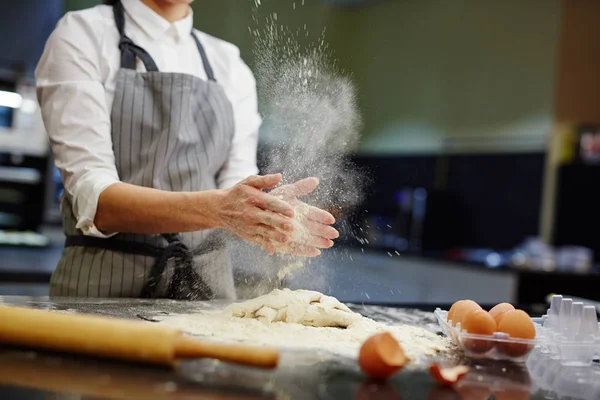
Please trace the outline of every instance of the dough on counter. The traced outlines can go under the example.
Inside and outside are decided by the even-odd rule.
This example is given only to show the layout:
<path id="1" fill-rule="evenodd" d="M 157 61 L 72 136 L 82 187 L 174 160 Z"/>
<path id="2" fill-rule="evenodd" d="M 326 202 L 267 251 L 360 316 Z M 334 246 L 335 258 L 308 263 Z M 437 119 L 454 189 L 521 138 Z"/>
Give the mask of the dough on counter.
<path id="1" fill-rule="evenodd" d="M 337 327 L 346 328 L 364 318 L 359 314 L 353 312 L 346 306 L 333 297 L 314 291 L 304 290 L 276 289 L 270 293 L 241 303 L 235 303 L 225 308 L 224 313 L 229 314 L 233 317 L 257 319 L 265 323 L 278 322 L 293 323 L 315 327 Z"/>
<path id="2" fill-rule="evenodd" d="M 230 305 L 224 309 L 207 310 L 185 315 L 171 315 L 160 317 L 160 323 L 193 335 L 201 336 L 220 342 L 236 342 L 257 345 L 273 346 L 302 351 L 294 357 L 294 363 L 303 356 L 322 358 L 325 354 L 335 354 L 357 359 L 362 343 L 374 334 L 389 331 L 402 345 L 408 357 L 414 359 L 449 351 L 453 346 L 449 338 L 417 326 L 401 325 L 394 326 L 379 322 L 353 312 L 334 298 L 314 291 L 284 289 L 244 302 Z"/>

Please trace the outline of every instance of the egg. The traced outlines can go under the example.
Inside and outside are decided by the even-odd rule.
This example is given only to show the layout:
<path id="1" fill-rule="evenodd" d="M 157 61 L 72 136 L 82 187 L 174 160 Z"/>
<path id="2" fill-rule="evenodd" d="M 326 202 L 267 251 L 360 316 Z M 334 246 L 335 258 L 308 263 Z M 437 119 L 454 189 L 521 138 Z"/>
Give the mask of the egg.
<path id="1" fill-rule="evenodd" d="M 498 331 L 508 334 L 511 338 L 526 339 L 530 340 L 535 338 L 536 332 L 533 322 L 527 313 L 521 310 L 512 310 L 505 313 L 498 326 Z M 532 346 L 527 344 L 519 343 L 500 343 L 501 349 L 508 355 L 515 357 L 523 356 L 531 350 Z"/>
<path id="2" fill-rule="evenodd" d="M 464 300 L 457 305 L 452 316 L 452 326 L 456 326 L 460 322 L 462 327 L 463 320 L 468 313 L 473 310 L 481 309 L 481 307 L 475 302 L 471 300 Z"/>
<path id="3" fill-rule="evenodd" d="M 493 307 L 489 312 L 489 313 L 498 325 L 500 321 L 506 312 L 509 311 L 515 310 L 514 306 L 509 303 L 500 303 Z"/>
<path id="4" fill-rule="evenodd" d="M 388 331 L 373 335 L 365 341 L 361 347 L 358 360 L 360 368 L 365 374 L 374 379 L 383 380 L 393 375 L 407 363 L 408 359 L 405 355 L 404 351 L 399 342 Z"/>
<path id="5" fill-rule="evenodd" d="M 483 335 L 487 335 L 491 336 L 497 330 L 497 326 L 491 315 L 486 311 L 482 309 L 473 309 L 465 317 L 461 325 L 464 330 L 471 334 Z M 465 338 L 463 344 L 469 350 L 478 353 L 484 353 L 490 350 L 494 346 L 492 341 L 480 339 L 471 339 Z"/>
<path id="6" fill-rule="evenodd" d="M 455 313 L 456 309 L 460 307 L 461 304 L 465 302 L 465 300 L 461 300 L 457 301 L 453 304 L 448 312 L 447 317 L 447 321 L 452 321 L 454 313 Z"/>

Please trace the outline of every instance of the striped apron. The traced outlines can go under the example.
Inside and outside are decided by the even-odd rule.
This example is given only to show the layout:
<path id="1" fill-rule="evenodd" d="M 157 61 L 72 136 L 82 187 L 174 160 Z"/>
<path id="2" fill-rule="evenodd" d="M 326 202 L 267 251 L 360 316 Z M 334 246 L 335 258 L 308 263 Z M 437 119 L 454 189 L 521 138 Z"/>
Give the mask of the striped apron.
<path id="1" fill-rule="evenodd" d="M 217 175 L 228 158 L 234 131 L 233 109 L 221 86 L 217 83 L 203 47 L 195 34 L 191 33 L 200 53 L 207 76 L 207 81 L 191 75 L 176 73 L 161 73 L 150 55 L 126 36 L 123 6 L 118 2 L 113 6 L 116 25 L 120 35 L 121 67 L 117 75 L 115 95 L 111 113 L 112 137 L 116 166 L 121 181 L 135 185 L 171 191 L 198 191 L 215 189 Z M 66 243 L 59 263 L 51 279 L 50 296 L 171 298 L 186 299 L 235 298 L 232 268 L 224 233 L 218 229 L 179 234 L 174 233 L 150 235 L 122 233 L 108 239 L 84 236 L 77 228 L 70 200 L 63 195 L 61 206 Z M 137 59 L 145 65 L 146 72 L 136 72 Z"/>

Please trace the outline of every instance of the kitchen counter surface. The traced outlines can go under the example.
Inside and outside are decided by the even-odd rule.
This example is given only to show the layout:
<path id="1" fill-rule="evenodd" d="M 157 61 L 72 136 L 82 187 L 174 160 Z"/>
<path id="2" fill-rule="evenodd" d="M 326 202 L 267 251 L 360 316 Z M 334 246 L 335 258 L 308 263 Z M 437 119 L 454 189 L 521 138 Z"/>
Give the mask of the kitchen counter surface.
<path id="1" fill-rule="evenodd" d="M 386 383 L 369 382 L 360 371 L 355 360 L 315 352 L 283 350 L 280 365 L 275 371 L 266 371 L 207 360 L 184 362 L 177 371 L 166 370 L 92 359 L 16 349 L 2 348 L 0 352 L 0 399 L 43 399 L 57 394 L 78 396 L 78 398 L 139 399 L 188 399 L 378 399 L 382 400 L 411 399 L 488 399 L 494 393 L 496 399 L 553 399 L 551 391 L 538 389 L 524 365 L 499 362 L 467 360 L 456 352 L 445 356 L 437 361 L 447 364 L 463 363 L 471 366 L 471 371 L 455 390 L 438 387 L 429 375 L 424 362 L 413 363 Z M 0 297 L 0 303 L 44 309 L 67 310 L 124 318 L 145 319 L 170 313 L 187 313 L 202 309 L 222 306 L 222 303 L 182 302 L 163 300 L 85 300 L 14 297 Z M 354 310 L 382 322 L 415 325 L 439 332 L 433 313 L 420 310 L 397 307 L 350 305 Z"/>

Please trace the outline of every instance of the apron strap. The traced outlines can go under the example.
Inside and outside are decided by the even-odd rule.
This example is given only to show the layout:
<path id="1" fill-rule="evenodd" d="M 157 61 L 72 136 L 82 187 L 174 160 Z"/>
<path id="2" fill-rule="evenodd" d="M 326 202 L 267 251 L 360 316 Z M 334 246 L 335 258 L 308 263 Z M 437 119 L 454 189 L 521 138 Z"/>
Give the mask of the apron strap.
<path id="1" fill-rule="evenodd" d="M 216 81 L 213 70 L 206 54 L 206 52 L 204 48 L 194 31 L 192 29 L 192 33 L 191 33 L 193 38 L 196 43 L 197 47 L 202 59 L 203 64 L 208 80 L 216 82 Z"/>
<path id="2" fill-rule="evenodd" d="M 120 35 L 119 48 L 121 51 L 121 68 L 132 69 L 136 70 L 136 57 L 140 59 L 148 72 L 158 72 L 158 68 L 153 59 L 146 50 L 134 43 L 125 33 L 125 10 L 120 0 L 117 0 L 113 7 L 113 12 L 116 25 Z M 199 51 L 208 80 L 216 82 L 213 69 L 209 61 L 205 50 L 203 46 L 192 28 L 191 34 Z"/>
<path id="3" fill-rule="evenodd" d="M 145 283 L 141 295 L 142 298 L 151 298 L 155 297 L 156 289 L 169 260 L 173 259 L 176 265 L 173 276 L 170 281 L 166 296 L 173 299 L 204 300 L 214 298 L 214 293 L 202 278 L 194 269 L 194 257 L 198 251 L 191 251 L 181 240 L 178 234 L 162 234 L 163 238 L 168 241 L 168 246 L 163 249 L 155 264 L 152 267 L 149 279 Z"/>
<path id="4" fill-rule="evenodd" d="M 113 7 L 113 12 L 116 25 L 120 35 L 119 48 L 121 51 L 121 68 L 136 70 L 136 57 L 140 59 L 144 64 L 147 72 L 159 72 L 156 64 L 150 55 L 142 48 L 136 45 L 125 33 L 125 12 L 121 1 L 116 1 Z"/>
<path id="5" fill-rule="evenodd" d="M 166 297 L 175 299 L 198 300 L 205 300 L 214 298 L 214 293 L 194 268 L 194 256 L 222 249 L 223 242 L 209 243 L 191 251 L 181 240 L 178 234 L 162 234 L 163 238 L 168 241 L 168 246 L 164 248 L 147 244 L 120 240 L 112 238 L 104 239 L 86 236 L 67 236 L 64 247 L 73 247 L 77 246 L 103 249 L 130 254 L 152 257 L 156 260 L 150 271 L 150 276 L 144 284 L 141 294 L 141 298 L 157 298 L 156 293 L 168 262 L 173 258 L 175 265 L 174 275 L 170 281 Z"/>

